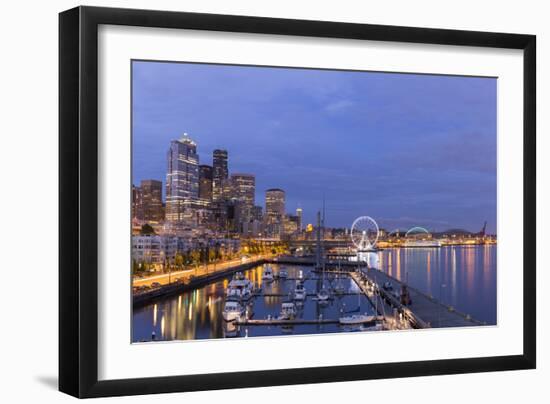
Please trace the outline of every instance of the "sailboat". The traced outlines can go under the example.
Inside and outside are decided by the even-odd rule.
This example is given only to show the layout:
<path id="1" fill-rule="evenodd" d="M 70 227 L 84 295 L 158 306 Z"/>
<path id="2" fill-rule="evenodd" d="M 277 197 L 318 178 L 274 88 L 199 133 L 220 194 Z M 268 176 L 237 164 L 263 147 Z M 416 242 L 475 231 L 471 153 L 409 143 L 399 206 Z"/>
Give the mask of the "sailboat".
<path id="1" fill-rule="evenodd" d="M 336 281 L 334 287 L 333 286 L 334 293 L 340 295 L 344 293 L 345 292 L 345 288 L 343 284 L 342 285 L 342 280 L 339 274 L 336 278 Z M 338 270 L 340 273 L 340 262 L 338 265 Z"/>
<path id="2" fill-rule="evenodd" d="M 361 325 L 367 323 L 373 322 L 376 320 L 376 316 L 369 315 L 365 314 L 352 314 L 350 315 L 344 315 L 339 318 L 339 323 L 346 326 L 353 325 Z M 360 312 L 361 306 L 360 296 L 358 293 L 358 306 L 356 310 L 350 311 L 347 313 L 356 312 Z"/>
<path id="3" fill-rule="evenodd" d="M 324 253 L 321 243 L 320 245 L 320 257 L 322 264 L 321 266 L 322 272 L 321 289 L 317 293 L 317 300 L 319 304 L 325 304 L 329 302 L 330 296 L 330 292 L 325 287 L 325 262 Z M 321 225 L 318 231 L 318 240 L 320 244 L 321 242 L 321 229 L 323 229 L 323 240 L 324 238 L 324 226 L 325 206 L 324 199 L 323 202 L 323 217 L 321 221 L 320 217 L 320 213 L 318 211 L 318 221 Z"/>

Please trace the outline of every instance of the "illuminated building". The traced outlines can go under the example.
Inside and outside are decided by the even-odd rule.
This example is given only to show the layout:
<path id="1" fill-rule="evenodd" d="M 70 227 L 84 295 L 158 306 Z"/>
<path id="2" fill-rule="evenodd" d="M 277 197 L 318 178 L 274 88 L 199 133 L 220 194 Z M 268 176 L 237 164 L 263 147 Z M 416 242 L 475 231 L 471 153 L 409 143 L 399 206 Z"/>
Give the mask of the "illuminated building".
<path id="1" fill-rule="evenodd" d="M 142 217 L 142 213 L 140 210 L 142 205 L 141 204 L 141 188 L 134 185 L 132 185 L 132 198 L 131 213 L 132 219 L 140 219 L 140 221 Z"/>
<path id="2" fill-rule="evenodd" d="M 224 183 L 228 178 L 228 154 L 226 150 L 217 149 L 213 151 L 213 200 L 216 201 L 223 199 L 223 187 Z"/>
<path id="3" fill-rule="evenodd" d="M 296 210 L 296 216 L 298 219 L 298 230 L 300 233 L 303 229 L 302 224 L 302 219 L 303 213 L 302 208 L 298 207 Z"/>
<path id="4" fill-rule="evenodd" d="M 208 165 L 199 165 L 199 198 L 203 200 L 209 201 L 213 201 L 213 167 Z"/>
<path id="5" fill-rule="evenodd" d="M 285 215 L 283 221 L 283 233 L 286 235 L 292 235 L 298 232 L 299 228 L 298 224 L 299 222 L 299 217 L 294 215 Z"/>
<path id="6" fill-rule="evenodd" d="M 285 192 L 280 189 L 268 189 L 266 192 L 266 206 L 265 219 L 267 227 L 266 231 L 272 235 L 280 235 L 282 232 L 284 213 L 285 215 Z"/>
<path id="7" fill-rule="evenodd" d="M 285 213 L 285 192 L 280 189 L 268 189 L 266 192 L 266 217 L 269 219 L 273 219 L 276 221 L 281 221 Z"/>
<path id="8" fill-rule="evenodd" d="M 164 220 L 164 211 L 162 203 L 162 182 L 155 180 L 142 180 L 140 186 L 140 192 L 141 196 L 139 205 L 138 206 L 139 219 L 146 221 L 150 221 L 159 222 Z"/>
<path id="9" fill-rule="evenodd" d="M 167 170 L 166 193 L 166 220 L 170 222 L 178 222 L 193 219 L 194 212 L 190 211 L 191 205 L 198 200 L 199 192 L 199 160 L 196 143 L 189 138 L 186 133 L 181 139 L 171 141 L 170 147 L 167 156 L 168 167 Z"/>
<path id="10" fill-rule="evenodd" d="M 231 181 L 233 189 L 233 198 L 234 198 L 240 201 L 246 206 L 251 209 L 255 203 L 255 176 L 251 174 L 236 173 L 231 175 Z"/>

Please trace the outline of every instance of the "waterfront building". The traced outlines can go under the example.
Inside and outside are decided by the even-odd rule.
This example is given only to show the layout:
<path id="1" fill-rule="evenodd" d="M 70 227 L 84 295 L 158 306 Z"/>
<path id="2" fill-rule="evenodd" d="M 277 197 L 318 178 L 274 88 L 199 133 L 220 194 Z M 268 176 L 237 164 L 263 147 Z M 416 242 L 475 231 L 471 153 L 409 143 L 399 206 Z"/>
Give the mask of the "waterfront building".
<path id="1" fill-rule="evenodd" d="M 219 149 L 213 150 L 213 200 L 216 201 L 223 199 L 223 186 L 224 181 L 228 179 L 228 155 L 227 150 Z"/>
<path id="2" fill-rule="evenodd" d="M 170 147 L 167 156 L 168 165 L 167 170 L 166 193 L 166 220 L 172 222 L 192 222 L 194 219 L 193 205 L 197 203 L 199 195 L 199 157 L 197 153 L 197 145 L 186 133 L 181 139 L 171 141 Z"/>
<path id="3" fill-rule="evenodd" d="M 164 210 L 162 200 L 162 182 L 160 181 L 150 179 L 148 180 L 142 180 L 140 186 L 140 195 L 141 193 L 140 204 L 138 210 L 140 213 L 140 219 L 148 222 L 159 222 L 164 220 Z"/>
<path id="4" fill-rule="evenodd" d="M 199 165 L 199 199 L 210 202 L 213 200 L 213 167 L 208 165 Z"/>
<path id="5" fill-rule="evenodd" d="M 170 236 L 150 235 L 136 235 L 132 237 L 132 257 L 133 261 L 139 264 L 142 263 L 150 265 L 155 270 L 160 270 L 166 264 L 172 264 L 174 260 L 176 252 L 178 251 L 178 238 Z"/>

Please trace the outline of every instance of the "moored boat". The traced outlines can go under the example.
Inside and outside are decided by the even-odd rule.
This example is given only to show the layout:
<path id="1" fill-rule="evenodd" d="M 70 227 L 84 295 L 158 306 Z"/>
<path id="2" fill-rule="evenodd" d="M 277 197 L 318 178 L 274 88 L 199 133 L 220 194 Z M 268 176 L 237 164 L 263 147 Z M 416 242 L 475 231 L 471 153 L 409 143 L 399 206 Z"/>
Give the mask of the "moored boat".
<path id="1" fill-rule="evenodd" d="M 222 314 L 224 321 L 233 321 L 239 319 L 244 316 L 245 310 L 243 306 L 239 302 L 235 301 L 226 301 Z"/>
<path id="2" fill-rule="evenodd" d="M 339 323 L 343 325 L 357 325 L 374 322 L 376 318 L 377 317 L 368 315 L 360 314 L 352 314 L 354 315 L 344 316 L 339 318 Z"/>
<path id="3" fill-rule="evenodd" d="M 262 278 L 265 281 L 272 281 L 274 278 L 274 276 L 272 268 L 268 265 L 264 268 Z"/>
<path id="4" fill-rule="evenodd" d="M 279 317 L 279 319 L 284 320 L 290 320 L 295 318 L 297 313 L 295 304 L 292 302 L 283 302 L 282 304 L 281 311 Z"/>

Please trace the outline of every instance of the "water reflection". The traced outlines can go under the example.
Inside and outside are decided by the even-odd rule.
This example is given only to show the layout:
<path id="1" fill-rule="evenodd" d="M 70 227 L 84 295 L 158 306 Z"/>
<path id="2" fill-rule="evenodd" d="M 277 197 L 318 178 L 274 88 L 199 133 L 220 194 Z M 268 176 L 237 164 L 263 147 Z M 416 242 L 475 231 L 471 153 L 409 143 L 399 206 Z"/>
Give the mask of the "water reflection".
<path id="1" fill-rule="evenodd" d="M 228 323 L 223 320 L 224 291 L 229 279 L 224 279 L 200 289 L 163 300 L 148 306 L 135 309 L 133 316 L 133 341 L 150 341 L 154 332 L 158 339 L 169 340 L 178 340 L 257 336 L 293 334 L 310 334 L 348 331 L 336 324 L 303 324 L 290 327 L 270 326 L 258 326 L 238 327 L 233 323 Z M 356 284 L 348 277 L 326 277 L 325 282 L 333 287 L 338 283 L 347 294 L 337 295 L 326 305 L 320 305 L 313 299 L 316 292 L 320 289 L 322 282 L 321 276 L 312 272 L 312 267 L 302 266 L 285 266 L 289 279 L 270 282 L 262 282 L 262 267 L 257 267 L 245 272 L 245 276 L 257 286 L 262 288 L 262 295 L 251 299 L 251 303 L 248 307 L 254 318 L 278 317 L 283 303 L 293 291 L 301 270 L 306 279 L 305 285 L 308 295 L 304 304 L 298 306 L 297 318 L 312 319 L 338 319 L 342 314 L 355 313 L 374 314 L 374 309 L 364 295 L 360 294 Z M 274 265 L 274 271 L 278 271 L 278 266 Z M 156 319 L 158 315 L 160 323 Z"/>
<path id="2" fill-rule="evenodd" d="M 419 248 L 383 250 L 379 254 L 385 257 L 380 259 L 381 269 L 401 280 L 408 278 L 409 283 L 420 290 L 436 298 L 441 294 L 441 301 L 479 320 L 492 324 L 496 324 L 497 303 L 496 296 L 496 261 L 497 245 L 480 245 L 478 246 L 450 246 L 439 248 Z M 391 262 L 396 262 L 397 271 L 392 268 Z M 401 261 L 404 267 L 401 271 Z"/>
<path id="3" fill-rule="evenodd" d="M 496 324 L 497 303 L 496 298 L 496 246 L 492 245 L 477 246 L 455 246 L 436 249 L 392 249 L 379 252 L 379 261 L 382 270 L 401 280 L 407 279 L 412 286 L 477 319 L 492 324 Z M 153 333 L 157 339 L 179 340 L 294 334 L 308 334 L 349 331 L 342 328 L 337 324 L 310 325 L 297 325 L 287 328 L 276 326 L 258 326 L 238 327 L 223 320 L 224 291 L 229 281 L 230 277 L 196 290 L 162 300 L 150 305 L 136 309 L 133 314 L 133 341 L 151 341 Z M 325 308 L 312 299 L 321 286 L 320 275 L 312 272 L 309 266 L 285 266 L 290 279 L 267 282 L 262 281 L 262 267 L 258 266 L 244 273 L 262 292 L 262 296 L 251 299 L 249 310 L 254 313 L 253 319 L 279 316 L 282 302 L 293 292 L 296 280 L 301 270 L 306 278 L 305 284 L 308 294 L 306 302 L 299 310 L 299 318 L 315 319 L 319 318 L 336 319 L 344 313 L 360 313 L 374 314 L 374 310 L 366 298 L 360 294 L 354 282 L 348 277 L 337 279 L 328 276 L 325 282 L 335 285 L 338 281 L 350 295 L 335 296 Z M 273 266 L 276 273 L 279 266 Z"/>

